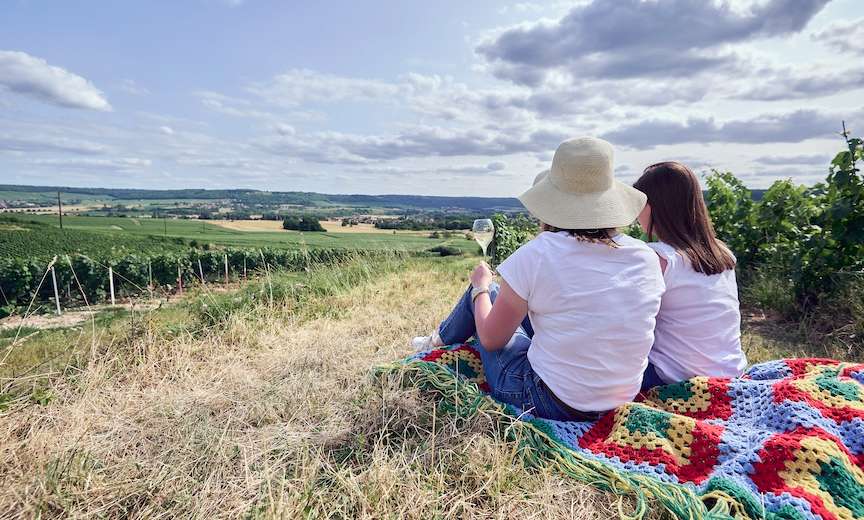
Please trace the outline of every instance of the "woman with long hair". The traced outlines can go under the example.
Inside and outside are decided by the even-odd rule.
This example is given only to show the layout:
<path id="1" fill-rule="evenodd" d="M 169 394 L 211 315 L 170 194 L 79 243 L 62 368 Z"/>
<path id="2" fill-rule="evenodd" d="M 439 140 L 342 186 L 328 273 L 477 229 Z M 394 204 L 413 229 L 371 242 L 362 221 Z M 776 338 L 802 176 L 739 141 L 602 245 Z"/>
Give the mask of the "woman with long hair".
<path id="1" fill-rule="evenodd" d="M 747 363 L 740 341 L 740 312 L 735 271 L 736 259 L 730 250 L 716 237 L 697 176 L 686 166 L 677 162 L 662 162 L 647 167 L 633 186 L 647 195 L 648 202 L 637 219 L 649 239 L 649 245 L 659 257 L 666 287 L 661 303 L 654 334 L 654 344 L 649 355 L 650 362 L 643 381 L 643 389 L 683 380 L 695 376 L 736 377 L 741 375 Z"/>
<path id="2" fill-rule="evenodd" d="M 664 286 L 657 257 L 645 243 L 618 232 L 617 228 L 631 224 L 645 205 L 645 195 L 613 178 L 613 151 L 611 145 L 603 140 L 587 137 L 565 141 L 556 150 L 549 173 L 539 177 L 534 186 L 520 196 L 520 201 L 543 225 L 544 230 L 499 265 L 500 285 L 493 284 L 493 272 L 482 262 L 470 275 L 471 285 L 445 321 L 428 337 L 415 338 L 414 345 L 420 349 L 463 342 L 473 336 L 479 340 L 485 375 L 493 397 L 539 417 L 560 420 L 588 420 L 633 399 L 639 392 L 649 350 L 654 342 L 653 332 Z"/>

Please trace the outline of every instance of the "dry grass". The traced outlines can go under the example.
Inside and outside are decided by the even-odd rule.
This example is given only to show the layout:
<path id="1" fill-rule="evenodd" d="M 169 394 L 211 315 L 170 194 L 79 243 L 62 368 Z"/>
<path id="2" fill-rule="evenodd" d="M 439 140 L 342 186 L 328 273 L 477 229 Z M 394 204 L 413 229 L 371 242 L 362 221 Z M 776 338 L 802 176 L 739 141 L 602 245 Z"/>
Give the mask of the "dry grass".
<path id="1" fill-rule="evenodd" d="M 274 308 L 242 319 L 236 316 L 224 327 L 209 334 L 168 334 L 148 321 L 110 344 L 97 344 L 82 368 L 52 382 L 49 404 L 13 408 L 0 415 L 0 518 L 238 518 L 334 517 L 339 518 L 545 518 L 549 517 L 590 518 L 617 515 L 614 498 L 549 472 L 523 468 L 514 445 L 489 434 L 496 423 L 483 415 L 466 423 L 436 413 L 432 400 L 394 378 L 371 379 L 368 368 L 407 354 L 406 338 L 430 330 L 461 291 L 466 265 L 422 262 L 326 299 L 324 315 L 301 317 L 290 309 Z"/>

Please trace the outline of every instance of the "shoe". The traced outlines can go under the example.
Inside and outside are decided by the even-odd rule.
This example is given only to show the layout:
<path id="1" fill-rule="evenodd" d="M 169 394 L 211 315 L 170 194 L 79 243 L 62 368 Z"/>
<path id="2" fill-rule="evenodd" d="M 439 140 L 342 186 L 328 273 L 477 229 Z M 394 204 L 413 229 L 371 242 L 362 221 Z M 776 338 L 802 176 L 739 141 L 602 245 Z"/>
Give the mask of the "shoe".
<path id="1" fill-rule="evenodd" d="M 432 348 L 431 345 L 432 336 L 418 336 L 420 337 L 415 337 L 410 341 L 410 345 L 415 352 L 421 352 L 433 349 Z"/>
<path id="2" fill-rule="evenodd" d="M 422 336 L 416 337 L 411 340 L 410 345 L 416 352 L 426 351 L 443 346 L 443 343 L 436 329 L 430 336 Z"/>

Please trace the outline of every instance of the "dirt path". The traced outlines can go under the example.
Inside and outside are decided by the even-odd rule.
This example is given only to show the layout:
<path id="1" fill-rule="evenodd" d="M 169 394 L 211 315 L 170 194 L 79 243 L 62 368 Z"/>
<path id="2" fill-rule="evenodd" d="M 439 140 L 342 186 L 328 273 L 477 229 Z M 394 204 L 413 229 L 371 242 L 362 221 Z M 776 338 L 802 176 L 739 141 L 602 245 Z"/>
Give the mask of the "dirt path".
<path id="1" fill-rule="evenodd" d="M 117 310 L 121 309 L 141 311 L 156 308 L 160 301 L 146 301 L 119 303 L 113 307 L 109 304 L 94 305 L 89 308 L 79 308 L 63 311 L 60 316 L 54 313 L 46 314 L 32 314 L 26 317 L 15 315 L 0 319 L 0 330 L 15 329 L 19 327 L 28 328 L 46 329 L 68 327 L 74 326 L 90 319 L 92 315 L 108 310 Z"/>

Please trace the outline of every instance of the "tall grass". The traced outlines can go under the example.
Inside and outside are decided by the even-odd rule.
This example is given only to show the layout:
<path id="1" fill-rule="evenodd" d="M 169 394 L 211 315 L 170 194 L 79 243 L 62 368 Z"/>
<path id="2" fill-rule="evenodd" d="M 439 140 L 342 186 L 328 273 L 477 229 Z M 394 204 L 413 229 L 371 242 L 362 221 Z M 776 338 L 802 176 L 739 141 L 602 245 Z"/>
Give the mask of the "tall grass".
<path id="1" fill-rule="evenodd" d="M 362 262 L 328 272 L 311 273 L 302 291 L 295 280 L 273 276 L 273 303 L 263 285 L 246 289 L 257 293 L 257 303 L 218 314 L 194 311 L 210 327 L 170 330 L 156 321 L 143 320 L 121 341 L 96 345 L 93 353 L 70 375 L 50 380 L 53 398 L 43 404 L 15 403 L 0 419 L 0 471 L 5 486 L 0 496 L 0 518 L 473 518 L 550 517 L 588 518 L 616 515 L 617 502 L 598 491 L 544 470 L 529 470 L 521 465 L 518 445 L 494 435 L 495 421 L 482 415 L 467 422 L 440 414 L 431 400 L 395 377 L 370 378 L 369 368 L 406 355 L 405 338 L 430 330 L 463 289 L 467 263 L 432 259 L 415 259 L 392 265 Z"/>

